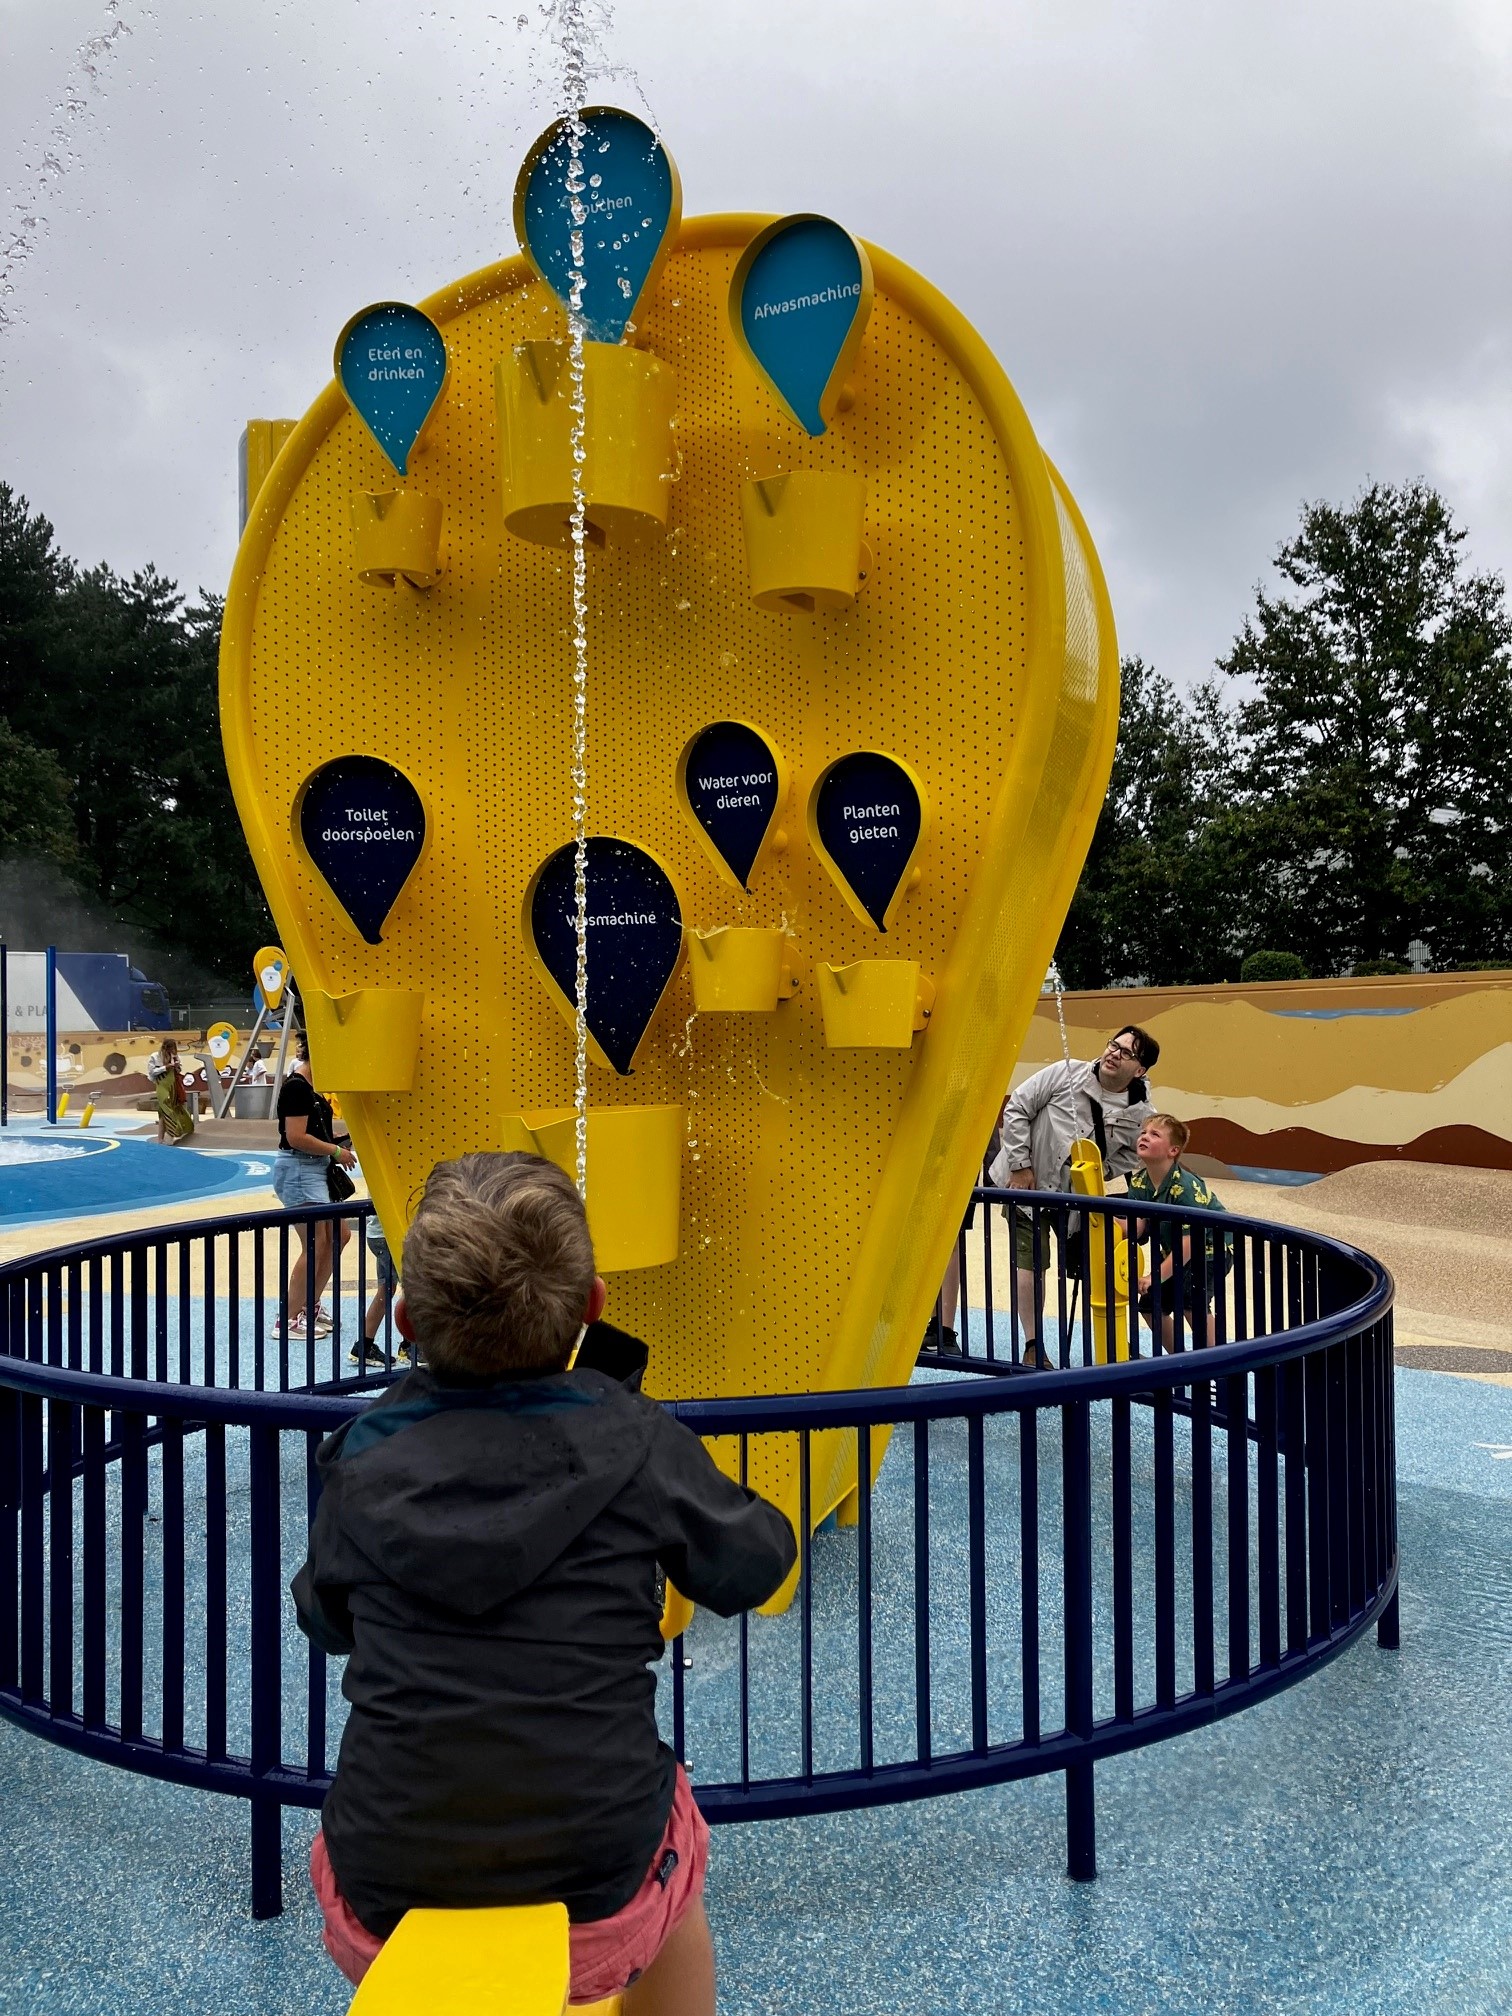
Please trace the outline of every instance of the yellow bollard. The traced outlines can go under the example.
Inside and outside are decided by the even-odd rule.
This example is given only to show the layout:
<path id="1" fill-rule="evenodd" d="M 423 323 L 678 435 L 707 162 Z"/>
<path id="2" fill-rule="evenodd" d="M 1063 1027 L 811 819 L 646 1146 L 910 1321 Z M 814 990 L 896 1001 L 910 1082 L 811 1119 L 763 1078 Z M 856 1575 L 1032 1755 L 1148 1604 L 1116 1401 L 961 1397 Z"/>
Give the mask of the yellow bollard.
<path id="1" fill-rule="evenodd" d="M 349 2006 L 349 2016 L 482 2016 L 482 2011 L 508 2009 L 510 2016 L 564 2016 L 570 1977 L 568 1917 L 563 1904 L 447 1910 L 418 1909 L 407 1912 L 378 1955 Z M 618 1997 L 589 2006 L 601 2016 L 616 2016 L 622 2005 Z"/>
<path id="2" fill-rule="evenodd" d="M 690 1625 L 694 1614 L 695 1606 L 690 1600 L 681 1594 L 669 1580 L 666 1584 L 663 1612 L 660 1625 L 663 1640 L 669 1643 L 686 1631 Z"/>
<path id="3" fill-rule="evenodd" d="M 65 1090 L 58 1099 L 55 1111 L 56 1122 L 61 1122 L 68 1112 L 71 1094 Z"/>
<path id="4" fill-rule="evenodd" d="M 89 1128 L 96 1109 L 95 1101 L 91 1098 L 86 1105 L 80 1119 L 80 1129 Z"/>
<path id="5" fill-rule="evenodd" d="M 1130 1244 L 1124 1223 L 1114 1222 L 1111 1281 L 1105 1236 L 1088 1221 L 1089 1299 L 1093 1325 L 1095 1362 L 1124 1361 L 1129 1357 L 1128 1329 L 1124 1315 L 1130 1296 Z M 1075 1194 L 1092 1197 L 1106 1195 L 1102 1159 L 1095 1142 L 1080 1138 L 1072 1143 L 1070 1163 L 1071 1187 Z"/>

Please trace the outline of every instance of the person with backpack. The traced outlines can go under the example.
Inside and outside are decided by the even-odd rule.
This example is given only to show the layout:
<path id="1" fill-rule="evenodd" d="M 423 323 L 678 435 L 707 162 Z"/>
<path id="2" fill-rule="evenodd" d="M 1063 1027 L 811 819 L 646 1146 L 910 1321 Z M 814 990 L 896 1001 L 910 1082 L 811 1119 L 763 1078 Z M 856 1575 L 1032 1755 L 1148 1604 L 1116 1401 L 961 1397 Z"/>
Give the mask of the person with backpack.
<path id="1" fill-rule="evenodd" d="M 1063 1192 L 1070 1190 L 1070 1156 L 1074 1140 L 1094 1140 L 1102 1155 L 1106 1178 L 1126 1177 L 1135 1166 L 1138 1135 L 1154 1109 L 1145 1075 L 1158 1062 L 1160 1043 L 1145 1030 L 1129 1024 L 1112 1036 L 1098 1060 L 1056 1062 L 1031 1075 L 1009 1095 L 1003 1111 L 1000 1147 L 988 1170 L 990 1184 L 1015 1189 Z M 1040 1338 L 1046 1275 L 1050 1265 L 1046 1217 L 1010 1206 L 1018 1312 L 1024 1336 L 1022 1363 L 1028 1370 L 1048 1369 L 1052 1361 Z M 1079 1277 L 1084 1249 L 1084 1221 L 1081 1212 L 1060 1213 L 1054 1224 L 1067 1277 Z"/>

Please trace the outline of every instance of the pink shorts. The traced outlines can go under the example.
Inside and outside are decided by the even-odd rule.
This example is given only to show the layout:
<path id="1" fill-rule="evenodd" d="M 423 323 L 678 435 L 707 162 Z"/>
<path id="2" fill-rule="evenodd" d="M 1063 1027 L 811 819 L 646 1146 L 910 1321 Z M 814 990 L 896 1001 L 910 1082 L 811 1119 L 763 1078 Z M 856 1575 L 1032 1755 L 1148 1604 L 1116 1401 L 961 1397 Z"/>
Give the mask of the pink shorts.
<path id="1" fill-rule="evenodd" d="M 680 1764 L 667 1825 L 644 1881 L 633 1897 L 610 1918 L 570 1925 L 570 2003 L 587 2005 L 617 1995 L 646 1971 L 675 1927 L 702 1894 L 707 1863 L 708 1829 Z M 323 1942 L 330 1957 L 354 1986 L 360 1982 L 384 1943 L 362 1925 L 339 1890 L 320 1830 L 316 1833 L 310 1855 L 311 1879 L 324 1916 Z M 673 1867 L 664 1869 L 670 1855 Z"/>

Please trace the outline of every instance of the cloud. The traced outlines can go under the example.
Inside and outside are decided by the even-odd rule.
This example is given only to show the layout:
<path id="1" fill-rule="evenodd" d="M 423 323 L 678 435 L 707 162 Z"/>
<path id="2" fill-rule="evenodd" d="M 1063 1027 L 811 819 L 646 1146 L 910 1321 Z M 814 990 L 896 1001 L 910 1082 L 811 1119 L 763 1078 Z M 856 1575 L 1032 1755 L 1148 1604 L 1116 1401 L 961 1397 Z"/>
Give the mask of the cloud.
<path id="1" fill-rule="evenodd" d="M 1205 0 L 936 0 L 925 10 L 898 0 L 729 0 L 689 11 L 658 0 L 620 0 L 601 38 L 609 96 L 644 105 L 680 164 L 688 211 L 820 208 L 912 263 L 959 303 L 995 348 L 1086 513 L 1109 573 L 1122 644 L 1181 679 L 1199 678 L 1227 645 L 1303 498 L 1348 498 L 1367 480 L 1428 475 L 1444 486 L 1485 566 L 1512 566 L 1505 331 L 1512 327 L 1511 17 L 1502 0 L 1276 0 L 1269 6 L 1214 8 Z M 549 113 L 556 56 L 538 0 L 451 12 L 386 0 L 263 0 L 254 9 L 121 0 L 124 37 L 15 298 L 21 322 L 0 341 L 0 470 L 52 516 L 69 551 L 127 567 L 153 560 L 186 583 L 224 584 L 235 539 L 235 442 L 247 417 L 301 412 L 328 377 L 333 339 L 352 310 L 375 298 L 419 295 L 514 248 L 509 205 L 516 164 Z M 8 59 L 0 104 L 13 190 L 50 126 L 76 48 L 108 18 L 101 0 L 0 1 Z"/>

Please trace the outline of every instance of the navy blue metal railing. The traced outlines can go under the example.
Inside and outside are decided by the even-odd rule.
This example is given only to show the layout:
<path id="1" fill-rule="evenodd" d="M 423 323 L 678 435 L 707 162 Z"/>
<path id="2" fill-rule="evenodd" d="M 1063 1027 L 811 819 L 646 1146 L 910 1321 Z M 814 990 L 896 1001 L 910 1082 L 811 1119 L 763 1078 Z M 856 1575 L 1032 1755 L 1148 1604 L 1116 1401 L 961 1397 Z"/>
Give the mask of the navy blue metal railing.
<path id="1" fill-rule="evenodd" d="M 964 1260 L 957 1352 L 925 1351 L 933 1377 L 904 1389 L 679 1402 L 674 1410 L 742 1478 L 797 1475 L 801 1576 L 785 1615 L 725 1622 L 700 1615 L 666 1662 L 663 1721 L 712 1822 L 861 1807 L 1054 1771 L 1066 1774 L 1069 1872 L 1094 1874 L 1093 1774 L 1098 1759 L 1200 1726 L 1294 1683 L 1376 1624 L 1382 1644 L 1397 1642 L 1397 1553 L 1390 1277 L 1364 1254 L 1307 1233 L 1209 1213 L 981 1190 Z M 95 1759 L 251 1801 L 254 1911 L 279 1910 L 281 1808 L 318 1805 L 329 1783 L 342 1720 L 337 1669 L 296 1634 L 287 1595 L 314 1508 L 314 1447 L 396 1370 L 385 1323 L 380 1370 L 348 1357 L 376 1279 L 361 1204 L 133 1233 L 0 1268 L 0 1714 Z M 1116 1264 L 1117 1231 L 1143 1226 L 1191 1243 L 1193 1278 L 1171 1281 L 1175 1339 L 1211 1336 L 1207 1347 L 1151 1356 L 1165 1302 L 1114 1308 L 1115 1362 L 1099 1364 L 1092 1245 Z M 299 1226 L 323 1220 L 354 1232 L 330 1288 L 332 1335 L 292 1335 L 281 1302 Z M 1059 1369 L 1024 1374 L 1019 1286 L 1042 1335 Z M 874 1479 L 827 1519 L 836 1475 Z M 1005 1229 L 1032 1263 L 1017 1284 Z M 1213 1311 L 1194 1334 L 1192 1300 Z"/>

